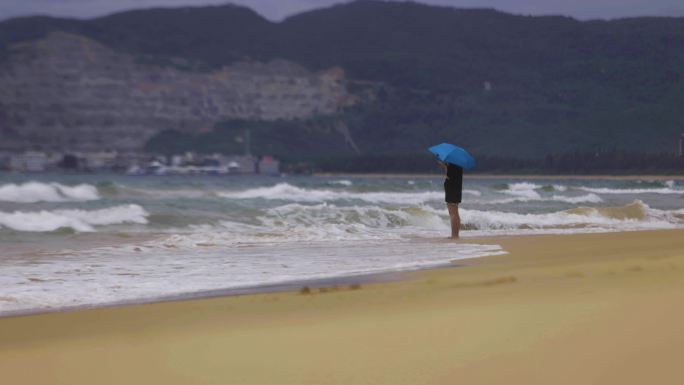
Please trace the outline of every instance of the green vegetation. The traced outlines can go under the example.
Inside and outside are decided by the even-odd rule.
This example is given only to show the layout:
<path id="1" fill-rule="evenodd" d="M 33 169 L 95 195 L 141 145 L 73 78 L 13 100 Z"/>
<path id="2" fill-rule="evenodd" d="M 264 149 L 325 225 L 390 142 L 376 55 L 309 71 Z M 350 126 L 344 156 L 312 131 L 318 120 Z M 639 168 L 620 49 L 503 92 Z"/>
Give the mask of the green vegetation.
<path id="1" fill-rule="evenodd" d="M 188 151 L 199 151 L 205 153 L 218 153 L 237 154 L 245 152 L 246 142 L 250 142 L 250 152 L 257 156 L 268 155 L 275 155 L 282 159 L 289 160 L 323 158 L 329 155 L 338 156 L 352 156 L 355 152 L 349 147 L 344 145 L 344 136 L 336 131 L 330 120 L 320 119 L 319 120 L 301 121 L 296 120 L 288 121 L 281 120 L 272 122 L 237 120 L 226 121 L 216 125 L 213 131 L 208 133 L 193 135 L 170 131 L 163 132 L 150 140 L 147 145 L 147 150 L 154 152 L 166 154 L 176 154 Z"/>

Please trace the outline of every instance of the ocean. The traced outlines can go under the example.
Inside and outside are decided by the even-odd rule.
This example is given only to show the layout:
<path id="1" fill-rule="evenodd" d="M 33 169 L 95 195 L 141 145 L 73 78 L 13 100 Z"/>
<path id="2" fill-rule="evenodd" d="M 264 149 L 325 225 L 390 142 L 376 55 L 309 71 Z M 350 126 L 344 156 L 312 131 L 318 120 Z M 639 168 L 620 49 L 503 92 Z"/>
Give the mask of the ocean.
<path id="1" fill-rule="evenodd" d="M 495 255 L 506 252 L 497 246 L 468 240 L 485 236 L 646 230 L 684 228 L 684 181 L 636 179 L 630 180 L 581 179 L 465 178 L 461 213 L 463 228 L 461 242 L 448 242 L 449 222 L 443 196 L 442 177 L 248 177 L 172 176 L 154 177 L 103 175 L 0 174 L 0 315 L 150 301 L 236 289 L 248 289 L 315 280 L 411 270 L 448 264 L 454 260 Z"/>

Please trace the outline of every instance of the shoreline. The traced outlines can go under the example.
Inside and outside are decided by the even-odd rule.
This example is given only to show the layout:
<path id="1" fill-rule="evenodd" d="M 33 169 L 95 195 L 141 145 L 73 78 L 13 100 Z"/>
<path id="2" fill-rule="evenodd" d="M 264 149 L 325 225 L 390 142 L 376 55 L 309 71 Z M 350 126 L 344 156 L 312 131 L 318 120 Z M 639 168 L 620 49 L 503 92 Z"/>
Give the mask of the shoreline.
<path id="1" fill-rule="evenodd" d="M 370 383 L 382 385 L 414 384 L 449 385 L 455 380 L 469 384 L 611 384 L 676 383 L 680 376 L 680 358 L 684 352 L 684 336 L 680 331 L 684 316 L 680 298 L 684 288 L 684 229 L 590 234 L 511 236 L 487 239 L 502 246 L 510 254 L 470 259 L 464 267 L 422 270 L 405 275 L 400 280 L 360 285 L 357 289 L 289 291 L 94 309 L 19 317 L 0 318 L 0 369 L 9 383 L 51 384 L 149 384 L 182 385 L 190 383 L 225 384 L 336 385 Z M 40 370 L 35 370 L 37 356 L 40 360 Z"/>
<path id="2" fill-rule="evenodd" d="M 458 259 L 433 265 L 412 267 L 403 269 L 374 272 L 362 272 L 353 274 L 318 278 L 302 279 L 266 284 L 260 284 L 229 288 L 212 289 L 150 297 L 96 304 L 65 306 L 58 307 L 0 312 L 0 320 L 7 318 L 33 316 L 94 310 L 123 308 L 131 306 L 142 306 L 178 302 L 270 294 L 297 292 L 306 288 L 315 290 L 320 289 L 344 290 L 355 286 L 396 282 L 400 282 L 418 274 L 462 267 L 469 265 L 487 263 L 479 260 L 486 260 L 508 254 L 505 248 L 498 242 L 504 241 L 532 239 L 551 237 L 566 237 L 607 234 L 649 233 L 656 232 L 681 231 L 684 236 L 684 229 L 640 229 L 635 230 L 609 231 L 574 233 L 507 234 L 463 237 L 456 241 L 460 243 L 487 244 L 502 246 L 502 253 L 477 257 Z"/>
<path id="3" fill-rule="evenodd" d="M 316 290 L 323 288 L 333 288 L 354 290 L 354 286 L 399 281 L 407 278 L 410 274 L 422 271 L 436 269 L 446 269 L 458 267 L 457 265 L 449 263 L 426 267 L 418 267 L 404 270 L 362 273 L 353 275 L 306 279 L 270 284 L 218 289 L 214 289 L 144 298 L 89 305 L 80 305 L 49 308 L 0 312 L 0 319 L 72 312 L 145 305 L 151 305 L 176 302 L 266 294 L 301 291 L 305 288 Z M 487 257 L 477 257 L 469 259 L 485 258 Z"/>

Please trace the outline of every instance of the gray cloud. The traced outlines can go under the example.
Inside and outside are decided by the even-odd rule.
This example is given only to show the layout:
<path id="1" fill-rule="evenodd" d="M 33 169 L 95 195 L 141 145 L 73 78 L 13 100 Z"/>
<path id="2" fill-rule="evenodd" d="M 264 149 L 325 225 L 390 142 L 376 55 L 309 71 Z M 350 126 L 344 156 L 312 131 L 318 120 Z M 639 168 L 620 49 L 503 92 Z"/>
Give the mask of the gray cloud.
<path id="1" fill-rule="evenodd" d="M 538 15 L 542 14 L 567 15 L 582 19 L 623 17 L 649 15 L 654 16 L 684 16 L 684 5 L 681 0 L 576 0 L 572 1 L 562 0 L 422 0 L 426 3 L 462 7 L 488 7 L 518 14 Z M 157 7 L 195 6 L 226 3 L 226 0 L 0 0 L 0 19 L 18 16 L 39 14 L 83 18 L 88 18 L 130 9 Z M 248 6 L 271 20 L 278 20 L 295 13 L 343 2 L 339 0 L 233 0 L 232 3 Z"/>

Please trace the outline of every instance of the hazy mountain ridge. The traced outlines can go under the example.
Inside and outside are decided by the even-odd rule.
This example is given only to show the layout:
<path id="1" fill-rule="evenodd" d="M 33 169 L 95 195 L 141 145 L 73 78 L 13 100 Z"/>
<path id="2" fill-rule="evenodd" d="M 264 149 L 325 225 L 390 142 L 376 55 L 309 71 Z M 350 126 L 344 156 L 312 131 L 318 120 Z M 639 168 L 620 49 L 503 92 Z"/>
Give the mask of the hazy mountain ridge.
<path id="1" fill-rule="evenodd" d="M 684 103 L 684 18 L 645 18 L 581 22 L 567 17 L 537 17 L 517 16 L 487 9 L 458 9 L 407 3 L 360 1 L 300 14 L 274 24 L 250 10 L 235 6 L 133 11 L 86 21 L 45 18 L 14 19 L 0 24 L 0 41 L 4 44 L 37 37 L 46 31 L 60 29 L 88 36 L 118 50 L 137 56 L 153 57 L 157 64 L 168 64 L 174 55 L 199 64 L 192 68 L 207 71 L 245 59 L 260 60 L 287 59 L 314 71 L 340 65 L 352 81 L 352 92 L 368 92 L 378 95 L 373 101 L 356 105 L 335 119 L 345 123 L 362 152 L 416 154 L 433 141 L 450 140 L 465 144 L 478 153 L 522 157 L 536 157 L 579 149 L 602 151 L 617 149 L 674 152 L 684 119 L 679 111 Z"/>
<path id="2" fill-rule="evenodd" d="M 0 116 L 0 132 L 3 138 L 0 148 L 7 150 L 29 148 L 39 145 L 42 149 L 63 150 L 96 150 L 100 149 L 141 150 L 149 138 L 166 130 L 172 130 L 191 134 L 211 130 L 218 121 L 230 119 L 269 121 L 280 119 L 308 119 L 319 115 L 334 114 L 353 101 L 344 84 L 344 73 L 338 69 L 314 73 L 292 62 L 274 60 L 267 63 L 241 62 L 207 72 L 193 72 L 147 64 L 131 55 L 118 53 L 86 37 L 58 31 L 49 33 L 44 39 L 14 44 L 10 55 L 0 68 L 0 106 L 5 113 Z M 175 67 L 185 65 L 184 61 L 174 60 Z"/>

